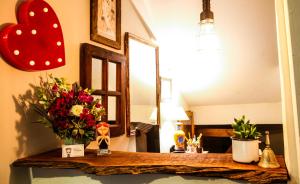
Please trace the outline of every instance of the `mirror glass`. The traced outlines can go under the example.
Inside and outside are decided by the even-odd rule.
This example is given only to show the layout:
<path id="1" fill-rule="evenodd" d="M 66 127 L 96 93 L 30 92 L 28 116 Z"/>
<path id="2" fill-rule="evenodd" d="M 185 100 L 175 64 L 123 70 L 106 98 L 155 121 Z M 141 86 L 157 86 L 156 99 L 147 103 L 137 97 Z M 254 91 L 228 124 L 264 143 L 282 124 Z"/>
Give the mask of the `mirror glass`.
<path id="1" fill-rule="evenodd" d="M 129 46 L 130 66 L 129 70 L 130 78 L 130 104 L 131 112 L 130 116 L 131 122 L 139 122 L 150 123 L 150 117 L 152 112 L 156 107 L 156 71 L 155 52 L 155 48 L 152 47 L 137 41 L 133 39 L 129 39 Z M 156 122 L 156 118 L 154 121 Z"/>
<path id="2" fill-rule="evenodd" d="M 116 91 L 116 80 L 117 82 L 116 78 L 117 72 L 116 73 L 117 69 L 117 65 L 115 63 L 109 62 L 108 63 L 108 71 L 109 69 L 108 76 L 108 91 Z"/>
<path id="3" fill-rule="evenodd" d="M 116 103 L 117 101 L 115 96 L 109 96 L 108 99 L 108 121 L 113 124 L 115 124 L 116 118 Z"/>
<path id="4" fill-rule="evenodd" d="M 91 79 L 92 83 L 92 89 L 102 89 L 102 64 L 103 64 L 102 60 L 96 58 L 92 58 L 92 81 Z"/>

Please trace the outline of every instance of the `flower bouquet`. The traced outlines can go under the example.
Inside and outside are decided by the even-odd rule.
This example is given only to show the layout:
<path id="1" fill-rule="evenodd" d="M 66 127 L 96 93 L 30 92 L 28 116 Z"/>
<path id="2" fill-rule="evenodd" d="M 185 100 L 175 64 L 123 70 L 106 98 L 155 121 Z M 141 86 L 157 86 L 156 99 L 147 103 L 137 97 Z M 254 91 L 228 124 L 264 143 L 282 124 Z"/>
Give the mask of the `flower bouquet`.
<path id="1" fill-rule="evenodd" d="M 105 111 L 100 102 L 100 99 L 96 99 L 91 95 L 92 91 L 88 89 L 83 89 L 76 84 L 69 85 L 64 78 L 57 78 L 50 75 L 45 81 L 42 77 L 40 81 L 40 86 L 37 87 L 37 94 L 36 92 L 37 101 L 32 105 L 37 113 L 42 116 L 38 122 L 43 124 L 48 127 L 52 128 L 54 132 L 60 139 L 64 140 L 64 145 L 79 144 L 83 144 L 88 145 L 91 141 L 95 140 L 96 125 L 97 125 Z"/>

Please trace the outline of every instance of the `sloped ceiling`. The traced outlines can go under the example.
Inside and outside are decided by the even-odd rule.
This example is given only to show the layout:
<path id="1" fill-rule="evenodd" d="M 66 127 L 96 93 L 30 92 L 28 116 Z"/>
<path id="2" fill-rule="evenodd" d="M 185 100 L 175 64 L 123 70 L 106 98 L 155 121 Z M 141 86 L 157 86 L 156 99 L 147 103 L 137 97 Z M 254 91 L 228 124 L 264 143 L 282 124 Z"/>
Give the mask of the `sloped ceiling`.
<path id="1" fill-rule="evenodd" d="M 216 62 L 213 62 L 200 58 L 197 52 L 195 43 L 202 3 L 201 0 L 131 0 L 154 34 L 160 46 L 160 67 L 162 74 L 171 72 L 174 79 L 174 84 L 178 86 L 184 97 L 188 105 L 192 106 L 209 105 L 236 104 L 270 102 L 280 102 L 280 84 L 276 40 L 276 26 L 274 0 L 211 0 L 212 9 L 215 15 L 215 23 L 216 31 L 222 45 L 221 59 Z"/>

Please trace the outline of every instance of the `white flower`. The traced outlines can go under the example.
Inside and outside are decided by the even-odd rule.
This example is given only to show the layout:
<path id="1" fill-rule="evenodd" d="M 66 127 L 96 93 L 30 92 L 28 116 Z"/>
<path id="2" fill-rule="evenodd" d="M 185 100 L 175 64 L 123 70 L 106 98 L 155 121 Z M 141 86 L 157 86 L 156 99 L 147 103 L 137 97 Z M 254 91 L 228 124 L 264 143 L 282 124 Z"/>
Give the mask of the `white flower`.
<path id="1" fill-rule="evenodd" d="M 71 114 L 79 117 L 83 110 L 83 106 L 81 105 L 73 105 L 71 109 Z"/>

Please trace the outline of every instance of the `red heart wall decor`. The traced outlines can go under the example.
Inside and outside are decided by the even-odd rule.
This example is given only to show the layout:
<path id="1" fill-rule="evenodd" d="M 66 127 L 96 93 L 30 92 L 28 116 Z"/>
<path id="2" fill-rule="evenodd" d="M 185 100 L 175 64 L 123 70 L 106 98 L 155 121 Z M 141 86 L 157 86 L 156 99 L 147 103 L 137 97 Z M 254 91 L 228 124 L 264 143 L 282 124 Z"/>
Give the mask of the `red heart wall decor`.
<path id="1" fill-rule="evenodd" d="M 54 11 L 49 4 L 42 0 L 27 0 L 22 2 L 18 9 L 17 14 L 18 24 L 7 24 L 0 32 L 0 52 L 6 62 L 19 69 L 27 71 L 35 71 L 46 70 L 60 67 L 65 65 L 65 55 L 63 35 L 60 23 Z"/>

